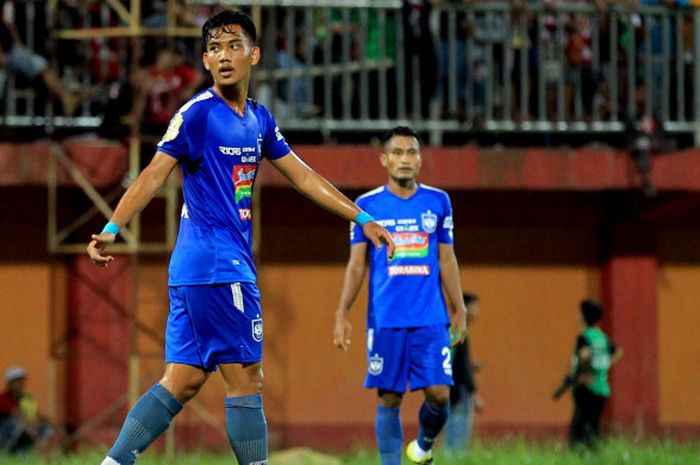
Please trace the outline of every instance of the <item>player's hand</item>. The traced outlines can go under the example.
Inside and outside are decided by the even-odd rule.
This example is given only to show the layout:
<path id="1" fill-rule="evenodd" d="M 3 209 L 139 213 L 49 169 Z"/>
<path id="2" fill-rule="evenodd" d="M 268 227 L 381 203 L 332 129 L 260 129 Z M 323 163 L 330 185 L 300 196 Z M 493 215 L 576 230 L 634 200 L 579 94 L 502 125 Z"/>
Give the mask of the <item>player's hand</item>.
<path id="1" fill-rule="evenodd" d="M 562 386 L 560 386 L 553 392 L 552 397 L 552 399 L 555 401 L 559 400 L 562 397 L 566 390 L 566 387 Z"/>
<path id="2" fill-rule="evenodd" d="M 389 232 L 384 227 L 373 221 L 371 221 L 363 225 L 363 234 L 373 243 L 376 248 L 381 248 L 384 243 L 387 247 L 387 258 L 389 262 L 393 259 L 395 248 L 395 244 Z"/>
<path id="3" fill-rule="evenodd" d="M 334 345 L 345 352 L 349 349 L 351 342 L 352 327 L 349 321 L 344 314 L 338 314 L 337 312 L 336 316 L 333 339 Z"/>
<path id="4" fill-rule="evenodd" d="M 454 314 L 451 319 L 450 335 L 451 345 L 453 347 L 463 342 L 467 335 L 467 331 L 466 312 L 463 308 Z"/>
<path id="5" fill-rule="evenodd" d="M 472 399 L 474 408 L 476 412 L 480 412 L 484 411 L 485 407 L 485 404 L 483 399 L 479 393 L 475 391 L 472 395 Z"/>
<path id="6" fill-rule="evenodd" d="M 115 259 L 109 255 L 104 255 L 105 249 L 115 241 L 115 235 L 108 232 L 92 235 L 92 240 L 87 247 L 87 251 L 94 264 L 100 267 L 105 267 Z"/>

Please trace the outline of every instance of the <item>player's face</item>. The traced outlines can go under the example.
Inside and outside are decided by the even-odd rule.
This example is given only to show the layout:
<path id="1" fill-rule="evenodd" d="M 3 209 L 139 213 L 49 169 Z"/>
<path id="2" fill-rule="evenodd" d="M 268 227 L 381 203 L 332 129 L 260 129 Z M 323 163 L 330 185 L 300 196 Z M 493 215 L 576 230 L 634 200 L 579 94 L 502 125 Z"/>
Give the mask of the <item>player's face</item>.
<path id="1" fill-rule="evenodd" d="M 203 55 L 203 63 L 205 68 L 211 72 L 214 82 L 220 86 L 231 86 L 236 85 L 249 79 L 251 68 L 258 63 L 260 56 L 260 48 L 252 44 L 250 39 L 245 34 L 241 26 L 236 24 L 227 26 L 213 31 Z"/>
<path id="2" fill-rule="evenodd" d="M 398 182 L 415 180 L 419 173 L 422 162 L 420 146 L 415 137 L 398 135 L 388 140 L 380 157 L 380 162 L 387 170 L 389 177 Z"/>

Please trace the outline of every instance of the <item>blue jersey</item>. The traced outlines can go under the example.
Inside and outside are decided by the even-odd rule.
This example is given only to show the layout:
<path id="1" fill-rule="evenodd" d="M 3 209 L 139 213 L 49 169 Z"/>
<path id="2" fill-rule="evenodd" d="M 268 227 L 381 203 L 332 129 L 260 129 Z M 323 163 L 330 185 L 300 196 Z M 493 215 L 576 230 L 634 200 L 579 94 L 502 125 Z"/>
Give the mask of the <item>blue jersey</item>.
<path id="1" fill-rule="evenodd" d="M 390 232 L 396 245 L 394 260 L 388 264 L 385 249 L 377 249 L 370 243 L 368 249 L 370 267 L 369 290 L 368 326 L 376 329 L 387 328 L 406 328 L 444 324 L 450 323 L 441 286 L 438 243 L 451 244 L 453 240 L 453 226 L 451 202 L 446 192 L 420 183 L 415 194 L 406 200 L 390 192 L 386 186 L 380 187 L 357 198 L 357 205 L 371 215 Z M 351 234 L 351 245 L 368 241 L 358 224 L 353 224 Z"/>
<path id="2" fill-rule="evenodd" d="M 274 160 L 289 154 L 290 149 L 268 109 L 248 98 L 244 116 L 239 115 L 212 90 L 208 89 L 196 95 L 175 114 L 163 138 L 158 145 L 158 150 L 175 157 L 179 162 L 182 174 L 184 202 L 177 242 L 171 258 L 169 273 L 169 286 L 243 282 L 255 282 L 256 274 L 252 253 L 251 201 L 253 185 L 262 157 Z"/>

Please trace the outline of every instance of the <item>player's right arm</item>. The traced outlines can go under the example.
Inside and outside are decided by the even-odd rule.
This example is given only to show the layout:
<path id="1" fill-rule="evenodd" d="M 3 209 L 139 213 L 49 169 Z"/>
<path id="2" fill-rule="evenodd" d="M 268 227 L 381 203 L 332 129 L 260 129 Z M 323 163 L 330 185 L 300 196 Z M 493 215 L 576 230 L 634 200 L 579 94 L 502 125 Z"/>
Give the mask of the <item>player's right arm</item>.
<path id="1" fill-rule="evenodd" d="M 361 242 L 352 245 L 350 251 L 350 256 L 346 268 L 344 280 L 339 303 L 335 315 L 335 324 L 333 338 L 334 345 L 346 352 L 350 345 L 352 328 L 347 316 L 358 294 L 363 282 L 368 267 L 367 250 L 367 242 Z"/>
<path id="2" fill-rule="evenodd" d="M 109 221 L 121 228 L 129 222 L 134 215 L 143 209 L 162 186 L 178 162 L 175 158 L 158 150 L 149 164 L 129 187 L 120 200 L 112 216 Z M 87 251 L 94 264 L 101 267 L 106 267 L 114 258 L 104 254 L 106 248 L 115 241 L 115 235 L 109 232 L 104 232 L 92 235 L 92 240 L 87 247 Z"/>

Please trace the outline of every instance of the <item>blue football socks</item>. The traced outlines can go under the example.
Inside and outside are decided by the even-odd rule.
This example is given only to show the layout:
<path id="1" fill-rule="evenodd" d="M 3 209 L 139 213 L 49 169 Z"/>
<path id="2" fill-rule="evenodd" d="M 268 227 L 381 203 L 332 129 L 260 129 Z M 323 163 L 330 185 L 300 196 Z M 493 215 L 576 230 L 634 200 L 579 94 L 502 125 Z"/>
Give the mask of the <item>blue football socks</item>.
<path id="1" fill-rule="evenodd" d="M 170 392 L 159 384 L 155 384 L 137 401 L 128 413 L 119 435 L 108 455 L 120 465 L 132 465 L 140 454 L 166 430 L 171 423 L 173 418 L 181 411 L 182 406 Z"/>
<path id="2" fill-rule="evenodd" d="M 403 432 L 399 414 L 399 408 L 390 408 L 378 405 L 375 425 L 378 448 L 380 455 L 382 465 L 400 465 L 403 439 Z"/>
<path id="3" fill-rule="evenodd" d="M 443 408 L 435 407 L 425 400 L 419 412 L 419 432 L 417 440 L 419 447 L 425 451 L 430 451 L 436 438 L 441 431 L 445 424 L 449 415 L 449 406 Z"/>
<path id="4" fill-rule="evenodd" d="M 268 447 L 267 424 L 264 414 L 261 394 L 232 397 L 227 397 L 225 401 L 226 411 L 226 425 L 230 443 L 239 465 L 266 465 L 268 457 Z"/>

